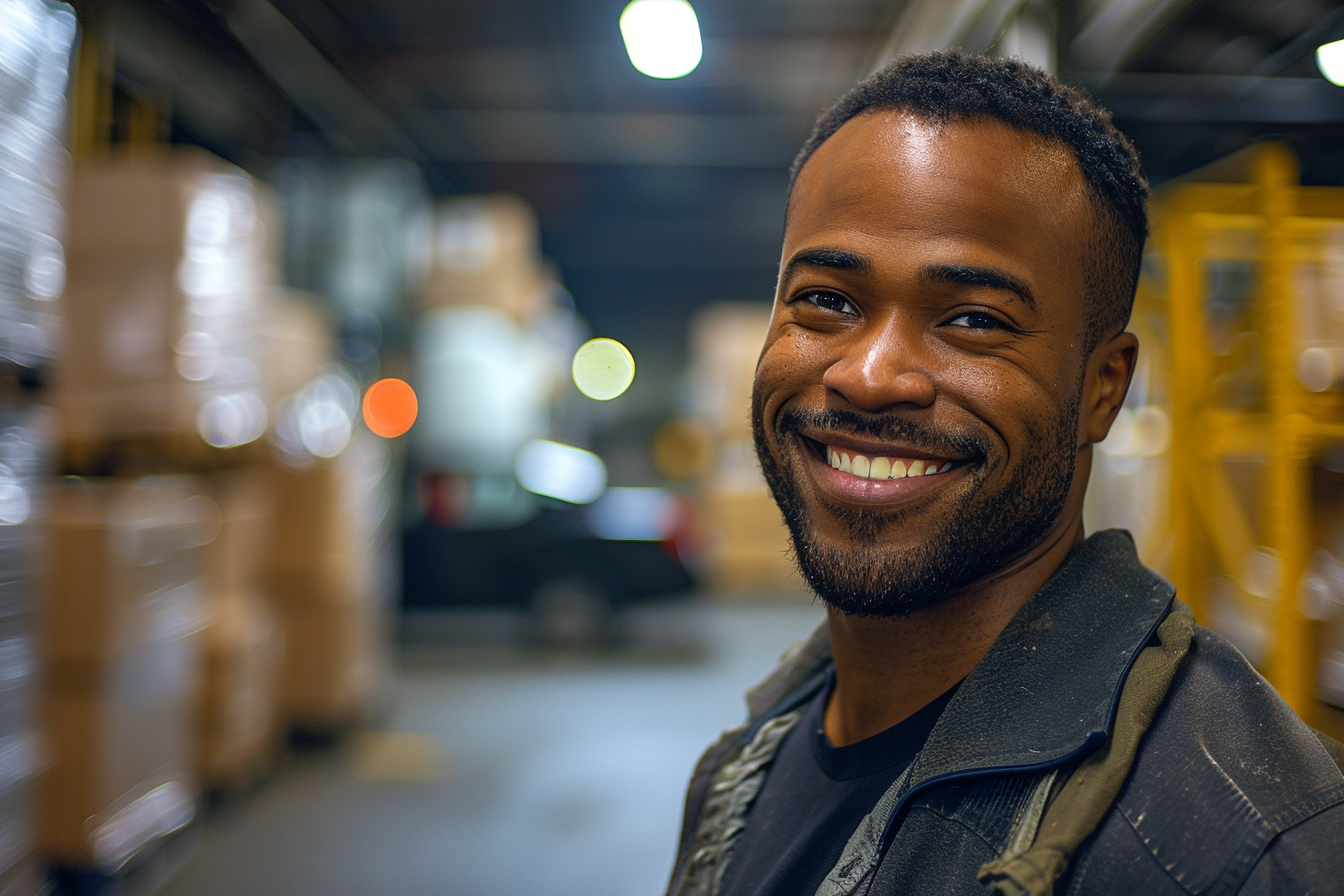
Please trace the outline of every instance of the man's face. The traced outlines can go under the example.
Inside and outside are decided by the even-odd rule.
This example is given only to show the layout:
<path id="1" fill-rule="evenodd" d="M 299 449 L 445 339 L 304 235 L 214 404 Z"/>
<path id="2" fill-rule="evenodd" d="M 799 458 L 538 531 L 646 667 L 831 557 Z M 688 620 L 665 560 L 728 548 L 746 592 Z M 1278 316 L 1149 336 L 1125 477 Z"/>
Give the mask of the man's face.
<path id="1" fill-rule="evenodd" d="M 1059 521 L 1075 481 L 1083 358 L 1084 264 L 1094 216 L 1083 177 L 1068 149 L 988 119 L 933 125 L 901 112 L 885 111 L 855 117 L 823 144 L 800 172 L 791 198 L 773 319 L 756 374 L 752 420 L 762 467 L 789 526 L 802 572 L 819 595 L 842 613 L 896 617 L 926 607 L 1005 566 L 1042 540 Z"/>

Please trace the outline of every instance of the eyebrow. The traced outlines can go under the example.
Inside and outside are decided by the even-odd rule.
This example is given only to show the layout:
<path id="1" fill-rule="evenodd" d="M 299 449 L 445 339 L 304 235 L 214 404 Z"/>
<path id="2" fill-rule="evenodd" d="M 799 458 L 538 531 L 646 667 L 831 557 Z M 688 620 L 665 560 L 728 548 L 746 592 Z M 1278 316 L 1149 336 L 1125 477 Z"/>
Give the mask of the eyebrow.
<path id="1" fill-rule="evenodd" d="M 981 287 L 1009 291 L 1020 297 L 1028 307 L 1035 311 L 1037 307 L 1034 295 L 1028 285 L 1017 277 L 998 269 L 975 266 L 974 265 L 933 265 L 925 268 L 921 273 L 921 279 L 929 283 Z"/>
<path id="2" fill-rule="evenodd" d="M 823 248 L 814 248 L 800 251 L 790 258 L 785 267 L 782 279 L 787 281 L 798 267 L 814 267 L 865 274 L 871 272 L 871 261 L 865 256 L 843 250 Z"/>

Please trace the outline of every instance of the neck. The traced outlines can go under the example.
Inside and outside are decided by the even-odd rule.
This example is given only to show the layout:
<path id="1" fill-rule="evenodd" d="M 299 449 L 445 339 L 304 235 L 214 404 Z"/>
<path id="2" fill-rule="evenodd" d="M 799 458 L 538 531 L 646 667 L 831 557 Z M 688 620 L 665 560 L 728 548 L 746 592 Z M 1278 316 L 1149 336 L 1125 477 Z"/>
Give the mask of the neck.
<path id="1" fill-rule="evenodd" d="M 837 681 L 824 715 L 824 731 L 833 745 L 844 746 L 874 735 L 906 719 L 968 675 L 1020 608 L 1041 588 L 1083 538 L 1080 500 L 1077 507 L 1069 507 L 1046 539 L 1010 565 L 933 606 L 901 618 L 860 618 L 829 609 L 829 630 Z"/>

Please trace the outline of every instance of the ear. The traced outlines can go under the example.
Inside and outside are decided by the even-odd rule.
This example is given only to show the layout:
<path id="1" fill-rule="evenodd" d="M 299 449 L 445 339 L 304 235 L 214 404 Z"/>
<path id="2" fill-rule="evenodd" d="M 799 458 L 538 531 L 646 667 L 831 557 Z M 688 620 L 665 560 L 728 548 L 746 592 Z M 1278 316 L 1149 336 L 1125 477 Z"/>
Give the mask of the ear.
<path id="1" fill-rule="evenodd" d="M 1080 434 L 1085 445 L 1102 441 L 1109 432 L 1115 418 L 1125 399 L 1135 367 L 1139 344 L 1136 335 L 1126 331 L 1120 333 L 1098 345 L 1089 360 L 1088 371 L 1083 390 L 1083 404 L 1080 410 Z"/>

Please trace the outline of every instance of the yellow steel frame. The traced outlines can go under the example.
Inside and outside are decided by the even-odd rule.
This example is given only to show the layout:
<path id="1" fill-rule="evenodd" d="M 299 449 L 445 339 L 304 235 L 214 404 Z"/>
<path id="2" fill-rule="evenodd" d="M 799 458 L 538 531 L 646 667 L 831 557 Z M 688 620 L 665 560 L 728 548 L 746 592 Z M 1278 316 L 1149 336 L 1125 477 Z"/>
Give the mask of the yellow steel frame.
<path id="1" fill-rule="evenodd" d="M 1156 191 L 1153 204 L 1154 246 L 1165 263 L 1172 433 L 1169 522 L 1173 551 L 1169 572 L 1181 596 L 1206 618 L 1209 581 L 1218 568 L 1236 576 L 1259 541 L 1276 552 L 1281 565 L 1275 604 L 1272 648 L 1263 671 L 1289 704 L 1309 722 L 1338 734 L 1344 731 L 1344 714 L 1316 700 L 1318 625 L 1303 615 L 1297 594 L 1314 546 L 1310 481 L 1312 457 L 1324 444 L 1344 442 L 1344 395 L 1310 393 L 1297 380 L 1298 320 L 1293 287 L 1296 236 L 1318 231 L 1324 223 L 1344 223 L 1344 189 L 1299 187 L 1297 162 L 1286 145 L 1262 144 Z M 1206 298 L 1203 271 L 1209 235 L 1220 230 L 1254 231 L 1260 235 L 1258 290 L 1253 301 L 1264 344 L 1264 402 L 1255 412 L 1220 407 L 1213 401 L 1214 358 L 1206 330 Z M 1219 461 L 1249 455 L 1267 460 L 1266 501 L 1249 514 L 1239 503 Z"/>

